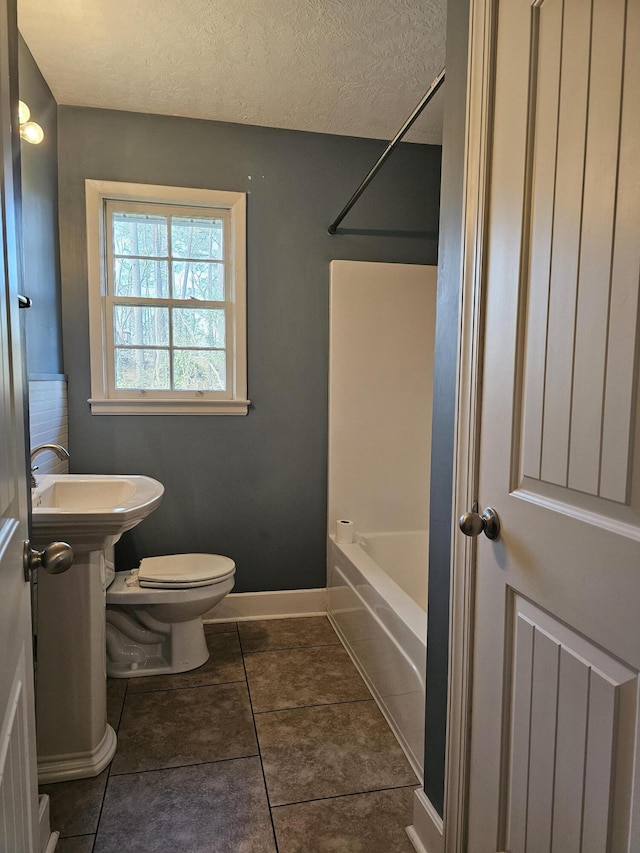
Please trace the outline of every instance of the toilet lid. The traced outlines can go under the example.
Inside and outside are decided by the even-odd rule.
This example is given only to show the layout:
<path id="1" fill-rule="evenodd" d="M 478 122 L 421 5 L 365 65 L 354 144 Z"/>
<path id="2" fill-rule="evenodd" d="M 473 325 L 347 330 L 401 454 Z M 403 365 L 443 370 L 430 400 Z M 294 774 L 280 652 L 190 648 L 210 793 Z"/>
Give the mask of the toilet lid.
<path id="1" fill-rule="evenodd" d="M 141 562 L 138 574 L 139 583 L 141 587 L 159 588 L 174 588 L 193 587 L 210 584 L 228 577 L 235 572 L 235 562 L 226 556 L 207 554 L 179 554 L 175 555 L 145 558 Z"/>

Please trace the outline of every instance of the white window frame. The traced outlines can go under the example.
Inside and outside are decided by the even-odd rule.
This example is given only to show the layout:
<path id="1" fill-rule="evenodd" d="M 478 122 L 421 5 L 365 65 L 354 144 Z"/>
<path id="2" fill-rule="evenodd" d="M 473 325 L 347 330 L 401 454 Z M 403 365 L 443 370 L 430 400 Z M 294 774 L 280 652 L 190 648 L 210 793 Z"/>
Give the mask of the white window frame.
<path id="1" fill-rule="evenodd" d="M 246 415 L 250 402 L 247 397 L 246 318 L 246 193 L 92 180 L 85 180 L 86 204 L 90 351 L 91 363 L 91 396 L 89 400 L 92 414 L 211 414 Z M 113 378 L 114 345 L 111 314 L 113 298 L 108 292 L 107 265 L 112 251 L 110 237 L 107 233 L 107 203 L 113 201 L 158 205 L 158 212 L 166 213 L 166 207 L 201 208 L 210 211 L 212 217 L 221 216 L 225 222 L 225 254 L 227 259 L 225 281 L 225 300 L 227 315 L 227 391 L 115 390 Z"/>

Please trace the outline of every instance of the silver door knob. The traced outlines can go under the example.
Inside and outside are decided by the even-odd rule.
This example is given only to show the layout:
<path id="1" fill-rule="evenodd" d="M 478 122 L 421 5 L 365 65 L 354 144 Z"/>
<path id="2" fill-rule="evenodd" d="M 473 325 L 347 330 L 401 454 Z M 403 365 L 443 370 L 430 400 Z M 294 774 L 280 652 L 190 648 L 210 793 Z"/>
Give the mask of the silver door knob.
<path id="1" fill-rule="evenodd" d="M 59 574 L 68 570 L 73 562 L 73 552 L 71 546 L 63 542 L 53 542 L 41 551 L 32 550 L 30 540 L 25 540 L 23 551 L 23 564 L 25 580 L 29 580 L 30 574 L 33 570 L 41 568 L 52 574 Z"/>
<path id="2" fill-rule="evenodd" d="M 489 539 L 494 540 L 498 538 L 500 533 L 500 522 L 497 513 L 492 507 L 487 507 L 481 515 L 474 511 L 467 512 L 460 516 L 459 521 L 459 528 L 465 536 L 475 537 L 481 533 L 484 533 Z"/>

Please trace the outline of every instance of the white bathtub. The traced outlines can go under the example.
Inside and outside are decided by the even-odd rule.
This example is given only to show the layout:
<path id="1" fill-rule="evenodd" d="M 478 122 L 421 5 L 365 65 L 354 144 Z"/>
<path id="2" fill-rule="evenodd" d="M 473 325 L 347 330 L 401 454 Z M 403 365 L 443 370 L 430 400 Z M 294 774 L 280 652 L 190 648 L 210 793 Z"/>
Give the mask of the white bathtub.
<path id="1" fill-rule="evenodd" d="M 357 544 L 337 545 L 331 536 L 328 551 L 328 614 L 340 637 L 381 708 L 419 777 L 423 775 L 426 650 L 426 604 L 428 573 L 428 533 L 421 531 L 414 532 L 362 534 Z"/>

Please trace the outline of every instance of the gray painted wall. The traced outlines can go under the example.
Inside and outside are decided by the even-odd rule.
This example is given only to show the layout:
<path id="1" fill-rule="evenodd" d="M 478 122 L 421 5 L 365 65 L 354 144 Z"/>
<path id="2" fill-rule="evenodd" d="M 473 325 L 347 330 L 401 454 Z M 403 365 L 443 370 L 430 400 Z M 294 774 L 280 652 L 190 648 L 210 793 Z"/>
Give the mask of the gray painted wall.
<path id="1" fill-rule="evenodd" d="M 73 472 L 147 473 L 165 483 L 166 495 L 162 506 L 124 540 L 118 554 L 119 568 L 129 567 L 141 556 L 186 551 L 210 551 L 231 555 L 238 565 L 236 591 L 321 587 L 325 582 L 328 311 L 329 261 L 339 259 L 432 264 L 436 262 L 440 165 L 440 147 L 402 145 L 345 222 L 345 227 L 383 231 L 375 236 L 329 236 L 325 230 L 385 146 L 376 141 L 142 114 L 63 107 L 59 109 L 60 218 L 64 332 L 64 367 L 69 376 L 70 449 Z M 247 417 L 193 416 L 91 416 L 87 400 L 90 394 L 84 206 L 84 178 L 248 191 L 248 348 L 249 396 L 254 404 Z M 429 238 L 417 239 L 384 231 L 430 231 Z"/>
<path id="2" fill-rule="evenodd" d="M 453 450 L 455 423 L 459 305 L 462 274 L 462 214 L 469 0 L 449 0 L 447 12 L 446 87 L 444 138 L 442 153 L 442 194 L 435 353 L 430 519 L 426 720 L 424 784 L 425 792 L 439 813 L 443 815 L 448 673 L 449 608 L 452 513 Z"/>
<path id="3" fill-rule="evenodd" d="M 24 40 L 20 36 L 18 45 L 20 98 L 30 106 L 33 119 L 43 127 L 45 135 L 42 144 L 34 145 L 23 142 L 21 146 L 22 234 L 24 261 L 23 291 L 34 301 L 32 307 L 26 313 L 27 368 L 30 374 L 54 374 L 62 372 L 62 335 L 58 219 L 57 114 L 57 105 Z"/>

